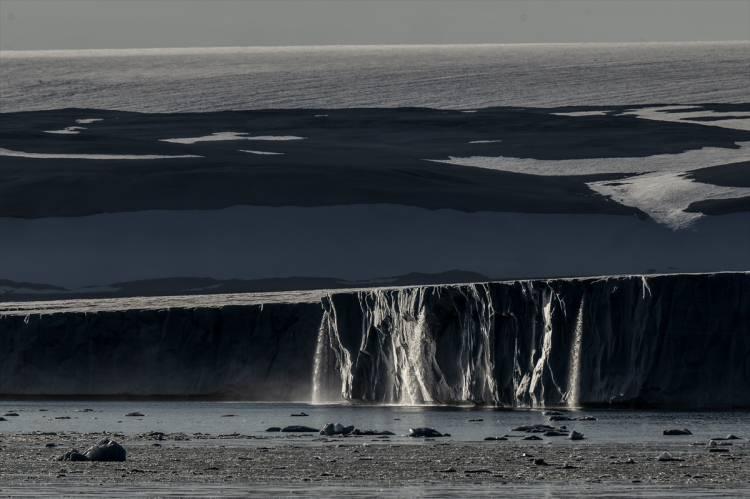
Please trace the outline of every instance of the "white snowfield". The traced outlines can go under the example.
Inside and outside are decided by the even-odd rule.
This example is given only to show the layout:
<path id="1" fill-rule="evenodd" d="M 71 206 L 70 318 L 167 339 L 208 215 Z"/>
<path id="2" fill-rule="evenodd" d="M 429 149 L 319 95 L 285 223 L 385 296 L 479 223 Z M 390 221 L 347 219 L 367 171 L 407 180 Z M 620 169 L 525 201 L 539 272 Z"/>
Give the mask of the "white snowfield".
<path id="1" fill-rule="evenodd" d="M 668 226 L 676 230 L 685 228 L 705 215 L 701 213 L 685 211 L 691 203 L 704 200 L 725 199 L 750 196 L 750 188 L 719 186 L 697 182 L 685 176 L 685 173 L 653 173 L 633 177 L 613 182 L 609 181 L 591 182 L 586 184 L 595 191 L 625 205 L 636 207 L 647 213 L 657 222 Z"/>
<path id="2" fill-rule="evenodd" d="M 623 115 L 632 115 L 642 119 L 683 123 L 688 123 L 750 131 L 750 112 L 719 112 L 701 109 L 700 106 L 663 106 L 661 107 L 646 107 L 625 112 Z M 708 121 L 695 119 L 695 118 L 713 118 Z M 748 85 L 750 85 L 750 75 L 748 78 Z"/>
<path id="3" fill-rule="evenodd" d="M 496 157 L 479 156 L 459 158 L 452 157 L 447 160 L 430 160 L 434 162 L 545 176 L 586 175 L 602 173 L 633 173 L 638 175 L 615 181 L 599 181 L 586 183 L 591 189 L 622 204 L 637 208 L 651 216 L 655 221 L 675 229 L 683 229 L 705 215 L 683 211 L 693 202 L 711 199 L 731 199 L 750 195 L 750 188 L 725 187 L 697 182 L 685 176 L 690 170 L 739 162 L 750 161 L 750 142 L 737 142 L 735 149 L 727 148 L 706 147 L 675 154 L 665 154 L 642 157 L 612 158 L 594 158 L 559 160 L 542 160 L 530 158 Z"/>
<path id="4" fill-rule="evenodd" d="M 699 218 L 686 230 L 674 231 L 665 226 L 631 216 L 479 212 L 469 213 L 446 209 L 433 210 L 397 205 L 349 205 L 321 207 L 268 207 L 238 206 L 220 210 L 148 211 L 34 219 L 0 218 L 2 278 L 20 282 L 40 283 L 76 288 L 143 279 L 171 278 L 177 276 L 248 279 L 322 276 L 357 281 L 421 272 L 433 274 L 458 269 L 498 278 L 519 278 L 665 272 L 706 272 L 750 269 L 750 212 Z"/>
<path id="5" fill-rule="evenodd" d="M 750 142 L 736 142 L 736 148 L 705 147 L 674 154 L 663 154 L 640 157 L 594 158 L 551 160 L 528 158 L 475 156 L 467 157 L 451 157 L 447 160 L 430 159 L 434 162 L 527 174 L 553 176 L 586 175 L 609 173 L 631 173 L 638 174 L 656 172 L 682 172 L 694 169 L 750 160 Z"/>
<path id="6" fill-rule="evenodd" d="M 164 142 L 183 144 L 193 144 L 201 142 L 238 141 L 244 140 L 253 141 L 280 141 L 303 140 L 305 137 L 293 136 L 276 136 L 270 135 L 250 136 L 245 132 L 224 131 L 212 133 L 211 135 L 205 136 L 182 138 L 159 139 Z"/>
<path id="7" fill-rule="evenodd" d="M 121 154 L 81 154 L 59 153 L 39 153 L 18 151 L 0 147 L 0 156 L 15 157 L 21 157 L 37 159 L 70 159 L 93 160 L 146 160 L 167 159 L 196 158 L 203 157 L 196 155 L 155 155 L 151 154 L 143 155 Z"/>

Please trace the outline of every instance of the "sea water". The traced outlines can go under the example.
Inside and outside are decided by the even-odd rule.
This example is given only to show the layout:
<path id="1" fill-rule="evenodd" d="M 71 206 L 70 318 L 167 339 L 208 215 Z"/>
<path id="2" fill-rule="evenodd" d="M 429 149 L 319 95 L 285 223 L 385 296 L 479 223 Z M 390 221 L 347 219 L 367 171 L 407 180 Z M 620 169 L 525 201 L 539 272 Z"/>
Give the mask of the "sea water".
<path id="1" fill-rule="evenodd" d="M 406 437 L 410 428 L 427 426 L 451 435 L 450 439 L 456 441 L 481 441 L 486 437 L 508 434 L 523 435 L 510 430 L 516 426 L 535 424 L 563 425 L 585 434 L 585 443 L 645 443 L 649 442 L 702 441 L 731 434 L 746 438 L 750 436 L 750 412 L 689 412 L 598 410 L 577 410 L 564 413 L 573 418 L 593 416 L 596 421 L 572 421 L 550 422 L 541 410 L 503 410 L 469 407 L 441 406 L 381 406 L 348 404 L 320 405 L 297 403 L 266 403 L 199 401 L 48 401 L 0 401 L 0 415 L 13 411 L 20 415 L 5 417 L 8 421 L 0 422 L 0 432 L 120 432 L 131 435 L 152 431 L 171 433 L 226 435 L 234 433 L 265 438 L 261 440 L 248 439 L 240 441 L 248 445 L 288 442 L 291 437 L 297 443 L 314 441 L 319 435 L 311 433 L 305 434 L 269 433 L 265 430 L 271 426 L 303 425 L 321 429 L 327 422 L 353 425 L 362 430 L 388 430 L 397 434 L 390 440 L 412 443 L 416 440 Z M 682 437 L 663 436 L 663 429 L 688 428 L 694 435 Z M 544 438 L 553 444 L 569 444 L 564 437 Z M 125 416 L 132 412 L 140 412 L 144 417 Z M 291 416 L 305 412 L 308 416 Z"/>

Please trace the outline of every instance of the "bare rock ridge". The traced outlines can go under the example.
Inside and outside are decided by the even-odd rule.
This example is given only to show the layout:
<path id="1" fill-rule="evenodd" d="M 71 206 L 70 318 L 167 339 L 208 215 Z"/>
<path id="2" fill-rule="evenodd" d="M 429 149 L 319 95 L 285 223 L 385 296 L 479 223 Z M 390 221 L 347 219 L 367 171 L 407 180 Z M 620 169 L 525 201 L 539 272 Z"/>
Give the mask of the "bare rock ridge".
<path id="1" fill-rule="evenodd" d="M 750 272 L 517 281 L 361 290 L 326 294 L 304 301 L 201 306 L 199 300 L 194 304 L 158 309 L 96 310 L 95 302 L 86 312 L 60 309 L 22 315 L 0 306 L 0 396 L 198 397 L 255 400 L 342 400 L 390 403 L 472 403 L 509 406 L 619 406 L 710 409 L 750 407 Z"/>

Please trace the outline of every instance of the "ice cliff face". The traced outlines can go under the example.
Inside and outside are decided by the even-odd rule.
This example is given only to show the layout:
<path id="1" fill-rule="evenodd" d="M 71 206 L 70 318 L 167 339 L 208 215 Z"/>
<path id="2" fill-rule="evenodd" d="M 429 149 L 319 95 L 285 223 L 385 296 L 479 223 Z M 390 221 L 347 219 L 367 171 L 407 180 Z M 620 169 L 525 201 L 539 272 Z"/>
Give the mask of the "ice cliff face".
<path id="1" fill-rule="evenodd" d="M 617 277 L 593 279 L 543 280 L 369 290 L 324 295 L 320 302 L 90 313 L 50 313 L 43 315 L 6 315 L 0 319 L 0 395 L 170 395 L 272 400 L 355 401 L 408 404 L 473 402 L 492 405 L 531 406 L 615 404 L 672 408 L 717 408 L 750 407 L 750 273 Z"/>
<path id="2" fill-rule="evenodd" d="M 309 398 L 309 383 L 315 339 L 320 313 L 319 304 L 296 303 L 204 308 L 176 308 L 160 310 L 129 310 L 92 313 L 78 312 L 0 317 L 0 395 L 67 395 L 215 397 L 255 400 L 297 400 Z"/>
<path id="3" fill-rule="evenodd" d="M 331 393 L 347 399 L 408 404 L 465 402 L 519 406 L 625 404 L 676 407 L 721 407 L 750 405 L 750 277 L 747 273 L 648 277 L 635 276 L 585 280 L 530 281 L 361 292 L 353 295 L 335 295 L 324 300 L 324 325 L 320 337 L 336 339 L 328 342 L 326 348 L 336 354 L 316 357 L 316 364 L 327 363 L 314 380 L 319 393 Z"/>

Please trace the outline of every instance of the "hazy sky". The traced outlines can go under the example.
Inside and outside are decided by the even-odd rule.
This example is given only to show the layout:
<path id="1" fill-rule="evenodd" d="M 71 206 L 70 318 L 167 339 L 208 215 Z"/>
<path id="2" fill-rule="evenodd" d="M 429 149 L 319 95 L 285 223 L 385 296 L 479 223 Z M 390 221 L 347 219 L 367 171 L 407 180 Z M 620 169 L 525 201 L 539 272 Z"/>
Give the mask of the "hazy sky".
<path id="1" fill-rule="evenodd" d="M 750 0 L 344 0 L 0 0 L 0 49 L 54 49 L 339 44 L 462 43 L 728 40 L 750 40 Z"/>

